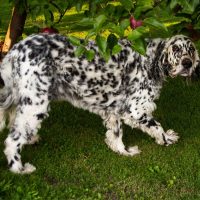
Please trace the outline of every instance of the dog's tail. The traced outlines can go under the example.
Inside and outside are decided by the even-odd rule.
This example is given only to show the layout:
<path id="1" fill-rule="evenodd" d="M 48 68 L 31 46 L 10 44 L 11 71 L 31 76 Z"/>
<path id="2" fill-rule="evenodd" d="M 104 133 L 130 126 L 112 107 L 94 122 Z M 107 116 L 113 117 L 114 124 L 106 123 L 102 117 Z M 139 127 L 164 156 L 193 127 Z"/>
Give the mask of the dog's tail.
<path id="1" fill-rule="evenodd" d="M 7 54 L 4 58 L 1 64 L 0 65 L 0 111 L 6 110 L 6 109 L 10 107 L 14 100 L 13 95 L 13 85 L 12 70 L 13 66 L 12 58 Z"/>
<path id="2" fill-rule="evenodd" d="M 14 98 L 13 100 L 12 90 L 9 88 L 3 87 L 5 88 L 0 89 L 0 110 L 5 110 L 10 107 L 13 102 Z"/>

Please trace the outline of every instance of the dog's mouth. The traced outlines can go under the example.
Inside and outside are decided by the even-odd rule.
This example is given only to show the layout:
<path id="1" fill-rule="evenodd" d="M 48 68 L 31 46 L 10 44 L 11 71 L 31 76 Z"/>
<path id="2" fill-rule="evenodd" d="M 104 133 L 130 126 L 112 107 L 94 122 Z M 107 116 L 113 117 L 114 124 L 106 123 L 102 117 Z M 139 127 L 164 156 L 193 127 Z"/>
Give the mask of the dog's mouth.
<path id="1" fill-rule="evenodd" d="M 183 69 L 181 73 L 178 75 L 186 77 L 188 76 L 191 76 L 191 70 L 189 69 Z"/>
<path id="2" fill-rule="evenodd" d="M 170 77 L 174 78 L 178 76 L 187 77 L 191 76 L 192 72 L 192 70 L 191 69 L 187 69 L 183 68 L 182 70 L 177 70 L 179 71 L 175 70 L 171 71 L 170 76 Z"/>

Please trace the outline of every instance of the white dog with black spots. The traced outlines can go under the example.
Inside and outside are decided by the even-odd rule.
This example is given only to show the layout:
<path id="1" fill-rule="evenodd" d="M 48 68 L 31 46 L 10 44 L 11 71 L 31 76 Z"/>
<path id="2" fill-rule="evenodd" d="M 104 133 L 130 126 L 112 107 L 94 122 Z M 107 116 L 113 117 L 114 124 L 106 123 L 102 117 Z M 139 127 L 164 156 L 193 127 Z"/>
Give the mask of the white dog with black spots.
<path id="1" fill-rule="evenodd" d="M 147 43 L 146 56 L 141 55 L 133 50 L 129 41 L 123 40 L 118 41 L 122 48 L 121 52 L 111 56 L 107 63 L 98 53 L 98 49 L 94 41 L 88 44 L 87 49 L 95 52 L 94 60 L 88 61 L 84 55 L 80 57 L 75 57 L 75 51 L 77 47 L 73 46 L 67 38 L 58 34 L 37 34 L 28 37 L 14 46 L 5 57 L 2 62 L 0 69 L 0 73 L 5 85 L 0 92 L 0 129 L 5 128 L 6 112 L 10 118 L 10 129 L 9 134 L 5 142 L 5 148 L 4 152 L 7 158 L 9 167 L 12 172 L 21 174 L 33 172 L 36 168 L 32 165 L 28 163 L 22 164 L 20 153 L 24 145 L 36 142 L 38 138 L 37 133 L 44 118 L 48 116 L 49 104 L 50 100 L 65 100 L 80 108 L 88 110 L 101 116 L 107 129 L 105 141 L 109 148 L 122 155 L 133 156 L 141 152 L 137 146 L 126 148 L 122 141 L 122 122 L 145 132 L 155 139 L 156 143 L 163 145 L 169 145 L 177 142 L 179 136 L 172 130 L 164 131 L 161 125 L 153 118 L 152 113 L 156 108 L 154 100 L 159 97 L 159 92 L 166 77 L 186 76 L 190 76 L 199 62 L 198 53 L 193 43 L 188 37 L 181 35 L 177 35 L 171 38 L 149 40 Z"/>

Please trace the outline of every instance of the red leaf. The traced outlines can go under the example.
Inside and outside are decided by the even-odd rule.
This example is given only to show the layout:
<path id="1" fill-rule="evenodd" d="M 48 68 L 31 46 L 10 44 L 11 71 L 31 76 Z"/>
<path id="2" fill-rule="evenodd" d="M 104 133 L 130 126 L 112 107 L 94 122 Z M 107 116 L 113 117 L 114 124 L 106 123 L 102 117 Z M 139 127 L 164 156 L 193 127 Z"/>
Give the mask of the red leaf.
<path id="1" fill-rule="evenodd" d="M 54 33 L 58 33 L 58 30 L 52 27 L 46 27 L 40 30 L 41 33 L 47 33 L 51 34 Z"/>
<path id="2" fill-rule="evenodd" d="M 142 20 L 138 20 L 138 22 L 132 15 L 130 18 L 130 25 L 132 29 L 136 29 L 138 27 L 142 26 L 143 23 Z"/>

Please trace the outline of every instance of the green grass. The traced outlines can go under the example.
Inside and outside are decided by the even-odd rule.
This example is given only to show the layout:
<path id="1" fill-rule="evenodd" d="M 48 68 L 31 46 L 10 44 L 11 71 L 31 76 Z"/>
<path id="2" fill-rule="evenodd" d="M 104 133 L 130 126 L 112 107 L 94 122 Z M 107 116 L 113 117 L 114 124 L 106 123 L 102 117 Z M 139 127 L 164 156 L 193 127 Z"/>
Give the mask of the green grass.
<path id="1" fill-rule="evenodd" d="M 84 16 L 83 13 L 77 13 L 73 7 L 72 9 L 67 12 L 60 23 L 54 25 L 54 27 L 58 29 L 60 34 L 66 35 L 68 34 L 72 34 L 78 37 L 85 37 L 86 32 L 80 31 L 79 27 L 73 28 L 72 24 L 73 25 L 74 25 L 81 21 L 81 20 Z M 0 9 L 0 41 L 3 41 L 5 37 L 6 33 L 8 27 L 12 12 L 12 8 L 11 4 L 8 4 L 8 0 L 4 0 L 0 7 L 4 9 Z M 44 16 L 38 16 L 34 21 L 28 14 L 26 21 L 23 34 L 22 36 L 23 38 L 28 36 L 29 35 L 34 33 L 38 33 L 40 28 L 42 28 L 46 27 L 44 20 Z M 55 21 L 57 20 L 59 16 L 55 14 Z"/>
<path id="2" fill-rule="evenodd" d="M 199 90 L 200 86 L 200 82 L 198 82 L 187 85 L 185 81 L 179 79 L 168 81 L 162 91 L 160 99 L 157 103 L 158 108 L 154 115 L 162 125 L 166 129 L 172 128 L 180 133 L 180 140 L 177 144 L 166 147 L 157 145 L 150 137 L 138 130 L 134 130 L 124 125 L 124 141 L 126 145 L 138 145 L 142 152 L 140 155 L 133 157 L 125 157 L 117 154 L 108 149 L 104 142 L 105 130 L 99 117 L 86 111 L 77 109 L 66 103 L 62 102 L 55 102 L 51 104 L 51 108 L 50 117 L 43 124 L 39 132 L 41 139 L 39 144 L 25 147 L 22 152 L 22 158 L 24 162 L 29 161 L 37 167 L 37 171 L 30 175 L 14 175 L 7 170 L 7 164 L 3 151 L 4 147 L 3 143 L 9 130 L 5 130 L 0 136 L 1 141 L 0 148 L 0 199 L 96 199 L 167 199 L 171 200 L 184 199 L 192 200 L 195 199 L 200 199 L 200 135 L 200 94 Z"/>
<path id="3" fill-rule="evenodd" d="M 123 126 L 124 132 L 124 143 L 127 145 L 138 145 L 142 152 L 140 155 L 133 157 L 127 157 L 121 156 L 109 150 L 104 142 L 105 134 L 105 130 L 99 117 L 86 111 L 81 110 L 73 107 L 67 103 L 61 102 L 55 102 L 51 104 L 51 108 L 50 117 L 44 121 L 39 132 L 41 139 L 39 144 L 25 147 L 22 152 L 22 160 L 25 162 L 30 162 L 37 167 L 37 171 L 30 175 L 15 175 L 8 171 L 6 158 L 3 153 L 4 146 L 3 141 L 7 138 L 8 130 L 4 130 L 0 135 L 0 200 L 43 200 L 83 199 L 87 200 L 102 199 L 107 199 L 116 200 L 121 199 L 158 200 L 162 199 L 167 200 L 196 200 L 200 199 L 200 103 L 200 82 L 188 83 L 181 79 L 170 79 L 166 82 L 162 91 L 161 96 L 157 104 L 158 108 L 154 115 L 166 130 L 171 128 L 180 133 L 180 139 L 177 144 L 166 147 L 157 145 L 148 135 L 138 130 L 133 130 L 127 126 Z M 9 12 L 9 8 L 6 3 L 3 18 L 1 18 L 3 30 L 0 34 L 2 38 L 7 27 Z M 25 32 L 27 34 L 32 32 L 31 21 L 27 21 Z M 63 32 L 68 19 L 64 19 L 67 20 L 59 25 Z"/>
<path id="4" fill-rule="evenodd" d="M 0 6 L 0 41 L 4 41 L 3 40 L 5 37 L 6 33 L 9 23 L 11 16 L 12 11 L 11 9 L 11 5 L 7 3 L 9 2 L 6 0 L 5 1 L 1 1 Z"/>

